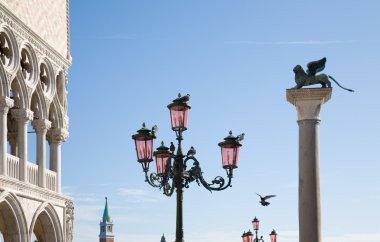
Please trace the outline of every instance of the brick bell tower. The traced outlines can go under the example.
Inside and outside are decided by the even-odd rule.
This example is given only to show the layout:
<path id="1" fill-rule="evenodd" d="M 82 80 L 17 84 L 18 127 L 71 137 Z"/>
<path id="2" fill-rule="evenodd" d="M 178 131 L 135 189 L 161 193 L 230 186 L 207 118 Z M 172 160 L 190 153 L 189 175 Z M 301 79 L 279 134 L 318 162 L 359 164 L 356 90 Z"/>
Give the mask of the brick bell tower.
<path id="1" fill-rule="evenodd" d="M 107 196 L 104 210 L 103 215 L 102 221 L 100 223 L 100 228 L 99 241 L 102 242 L 114 242 L 113 225 L 113 221 L 112 223 L 109 215 L 108 206 Z"/>

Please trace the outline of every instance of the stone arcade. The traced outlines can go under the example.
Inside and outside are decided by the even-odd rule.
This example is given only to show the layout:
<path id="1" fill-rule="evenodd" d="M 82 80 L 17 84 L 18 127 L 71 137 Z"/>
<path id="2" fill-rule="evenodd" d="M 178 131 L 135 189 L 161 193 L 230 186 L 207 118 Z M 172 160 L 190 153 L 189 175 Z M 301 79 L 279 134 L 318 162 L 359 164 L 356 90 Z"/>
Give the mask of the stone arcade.
<path id="1" fill-rule="evenodd" d="M 66 94 L 67 71 L 71 63 L 69 44 L 68 0 L 0 0 L 0 180 L 0 232 L 5 242 L 30 242 L 34 235 L 39 242 L 71 242 L 74 216 L 72 198 L 61 194 L 61 145 L 68 137 L 68 124 Z M 28 156 L 28 150 L 35 147 L 28 147 L 28 139 L 35 139 L 35 146 L 36 158 Z M 32 130 L 33 134 L 28 135 Z"/>

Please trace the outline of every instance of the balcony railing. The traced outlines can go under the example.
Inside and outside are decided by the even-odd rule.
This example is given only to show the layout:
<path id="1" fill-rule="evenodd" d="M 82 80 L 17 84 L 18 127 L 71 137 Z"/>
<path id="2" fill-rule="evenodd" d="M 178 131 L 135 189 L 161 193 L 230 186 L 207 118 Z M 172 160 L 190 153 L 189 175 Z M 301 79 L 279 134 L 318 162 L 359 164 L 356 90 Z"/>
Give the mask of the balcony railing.
<path id="1" fill-rule="evenodd" d="M 38 185 L 38 166 L 36 164 L 30 163 L 28 161 L 27 168 L 27 174 L 28 182 L 31 184 Z"/>
<path id="2" fill-rule="evenodd" d="M 15 156 L 11 155 L 8 154 L 7 163 L 7 175 L 10 177 L 17 179 L 19 179 L 19 158 Z"/>
<path id="3" fill-rule="evenodd" d="M 46 170 L 46 185 L 47 189 L 54 191 L 56 191 L 56 172 L 50 170 Z"/>
<path id="4" fill-rule="evenodd" d="M 7 154 L 7 176 L 18 180 L 20 179 L 20 166 L 19 157 L 14 156 L 9 154 Z M 38 186 L 38 179 L 39 181 L 38 172 L 38 165 L 28 162 L 27 165 L 27 182 L 34 185 Z M 49 190 L 53 191 L 57 191 L 57 178 L 56 172 L 46 169 L 45 177 L 46 181 L 46 188 Z"/>

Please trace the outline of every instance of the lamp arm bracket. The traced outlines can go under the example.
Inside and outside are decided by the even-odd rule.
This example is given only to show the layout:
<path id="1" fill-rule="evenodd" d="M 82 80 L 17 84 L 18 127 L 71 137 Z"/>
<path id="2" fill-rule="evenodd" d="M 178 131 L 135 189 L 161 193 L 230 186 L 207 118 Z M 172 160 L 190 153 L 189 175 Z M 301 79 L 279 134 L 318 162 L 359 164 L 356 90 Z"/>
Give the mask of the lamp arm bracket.
<path id="1" fill-rule="evenodd" d="M 202 171 L 198 161 L 194 156 L 189 156 L 184 160 L 185 165 L 188 160 L 194 160 L 193 167 L 188 171 L 189 175 L 189 176 L 186 180 L 185 186 L 189 183 L 195 180 L 197 181 L 198 185 L 202 184 L 205 188 L 211 192 L 214 191 L 220 191 L 225 189 L 231 186 L 232 178 L 232 176 L 228 175 L 228 180 L 227 185 L 224 178 L 220 176 L 215 177 L 211 182 L 212 183 L 208 183 L 204 178 L 203 175 L 203 171 Z"/>
<path id="2" fill-rule="evenodd" d="M 163 193 L 167 196 L 169 197 L 172 196 L 173 193 L 175 188 L 174 184 L 174 180 L 172 178 L 172 182 L 171 186 L 169 183 L 166 183 L 163 187 Z"/>
<path id="3" fill-rule="evenodd" d="M 148 177 L 148 171 L 145 171 L 145 181 L 150 185 L 153 187 L 159 188 L 163 185 L 161 185 L 160 177 L 158 177 L 156 173 L 151 173 Z M 159 183 L 156 183 L 157 182 Z"/>

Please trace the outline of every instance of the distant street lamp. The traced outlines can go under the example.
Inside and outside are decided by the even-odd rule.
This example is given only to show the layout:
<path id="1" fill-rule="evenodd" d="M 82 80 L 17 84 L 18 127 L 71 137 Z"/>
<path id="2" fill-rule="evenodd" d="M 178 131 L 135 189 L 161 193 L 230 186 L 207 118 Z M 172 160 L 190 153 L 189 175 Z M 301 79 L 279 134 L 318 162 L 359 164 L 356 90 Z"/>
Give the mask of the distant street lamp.
<path id="1" fill-rule="evenodd" d="M 259 239 L 258 235 L 259 225 L 260 221 L 255 217 L 252 222 L 253 228 L 255 232 L 256 237 L 253 240 L 253 235 L 251 231 L 250 230 L 247 232 L 243 232 L 242 238 L 243 240 L 243 242 L 264 242 L 263 237 L 262 235 Z M 270 235 L 271 242 L 277 242 L 277 234 L 274 229 L 269 235 Z"/>
<path id="2" fill-rule="evenodd" d="M 189 188 L 189 183 L 196 181 L 199 186 L 200 184 L 210 191 L 221 191 L 231 186 L 231 181 L 233 177 L 233 169 L 238 167 L 239 152 L 244 135 L 233 136 L 231 130 L 228 137 L 218 144 L 221 148 L 222 161 L 222 165 L 226 172 L 228 180 L 227 183 L 223 177 L 218 176 L 209 183 L 205 181 L 199 162 L 194 156 L 197 152 L 192 146 L 185 156 L 182 152 L 182 147 L 181 143 L 183 139 L 182 135 L 183 131 L 187 130 L 188 116 L 188 112 L 191 108 L 187 103 L 189 100 L 189 94 L 183 97 L 179 94 L 178 98 L 168 105 L 170 112 L 172 130 L 176 133 L 176 139 L 178 142 L 176 154 L 175 152 L 176 148 L 171 141 L 170 148 L 165 146 L 163 142 L 153 153 L 153 141 L 156 137 L 157 125 L 151 129 L 147 129 L 144 122 L 143 127 L 136 132 L 132 137 L 135 142 L 138 163 L 141 163 L 145 177 L 145 181 L 153 187 L 161 189 L 166 196 L 171 196 L 175 189 L 177 194 L 176 238 L 175 242 L 183 242 L 183 188 Z M 148 175 L 149 169 L 149 165 L 153 160 L 154 156 L 156 163 L 156 173 L 152 173 Z M 189 160 L 193 162 L 192 167 L 187 169 Z"/>
<path id="3" fill-rule="evenodd" d="M 271 233 L 270 232 L 270 236 L 271 242 L 277 242 L 277 234 L 275 230 L 273 229 Z"/>

